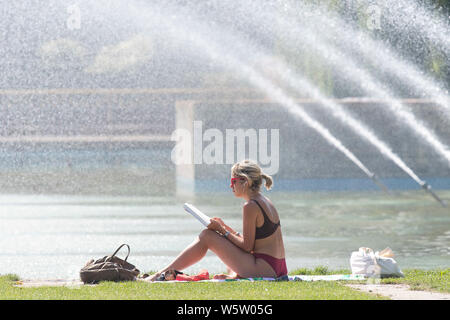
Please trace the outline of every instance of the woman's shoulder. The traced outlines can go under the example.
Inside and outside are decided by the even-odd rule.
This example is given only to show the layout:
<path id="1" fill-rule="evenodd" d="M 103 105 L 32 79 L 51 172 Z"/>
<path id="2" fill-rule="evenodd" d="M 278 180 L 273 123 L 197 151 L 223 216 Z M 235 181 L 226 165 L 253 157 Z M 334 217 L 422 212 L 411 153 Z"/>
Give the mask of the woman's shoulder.
<path id="1" fill-rule="evenodd" d="M 263 195 L 264 202 L 262 206 L 264 209 L 267 215 L 268 212 L 269 213 L 276 216 L 273 218 L 277 218 L 279 219 L 277 210 L 272 202 L 268 197 L 264 196 Z"/>
<path id="2" fill-rule="evenodd" d="M 274 208 L 274 204 L 272 202 L 267 196 L 261 195 L 261 199 L 259 201 L 260 206 L 262 201 L 262 205 L 264 205 L 269 208 L 271 207 Z"/>
<path id="3" fill-rule="evenodd" d="M 256 216 L 256 215 L 258 212 L 259 208 L 257 204 L 254 200 L 252 200 L 252 199 L 243 204 L 243 211 L 244 215 L 252 215 Z"/>
<path id="4" fill-rule="evenodd" d="M 258 206 L 255 200 L 251 199 L 250 200 L 244 203 L 243 208 L 245 210 L 251 210 L 258 207 Z"/>
<path id="5" fill-rule="evenodd" d="M 273 204 L 270 200 L 270 199 L 262 195 L 262 199 L 250 199 L 248 202 L 244 203 L 244 210 L 256 210 L 256 212 L 259 212 L 261 208 L 262 209 L 266 211 L 269 210 L 276 210 Z"/>

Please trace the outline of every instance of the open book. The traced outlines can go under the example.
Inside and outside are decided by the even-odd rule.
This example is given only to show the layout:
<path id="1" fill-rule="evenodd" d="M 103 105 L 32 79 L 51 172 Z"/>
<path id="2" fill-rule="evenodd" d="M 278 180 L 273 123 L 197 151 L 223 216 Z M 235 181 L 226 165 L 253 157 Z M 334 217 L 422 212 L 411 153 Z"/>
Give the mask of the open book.
<path id="1" fill-rule="evenodd" d="M 197 219 L 206 227 L 210 224 L 210 218 L 203 213 L 198 209 L 191 204 L 187 203 L 184 204 L 184 209 L 193 216 Z"/>

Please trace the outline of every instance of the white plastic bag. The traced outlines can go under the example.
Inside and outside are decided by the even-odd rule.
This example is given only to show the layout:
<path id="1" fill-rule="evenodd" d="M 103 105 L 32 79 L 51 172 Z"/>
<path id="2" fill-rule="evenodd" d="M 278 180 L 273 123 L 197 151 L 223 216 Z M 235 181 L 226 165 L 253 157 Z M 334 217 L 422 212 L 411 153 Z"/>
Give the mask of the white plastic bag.
<path id="1" fill-rule="evenodd" d="M 352 268 L 352 274 L 359 274 L 367 276 L 372 276 L 376 275 L 377 271 L 377 265 L 374 253 L 372 249 L 364 247 L 360 247 L 358 251 L 352 252 L 350 260 L 351 270 Z"/>
<path id="2" fill-rule="evenodd" d="M 360 274 L 364 275 L 368 277 L 404 277 L 396 262 L 393 258 L 394 254 L 390 248 L 387 248 L 379 252 L 374 253 L 372 249 L 366 247 L 362 247 L 357 251 L 353 252 L 350 259 L 350 263 L 352 271 L 352 274 Z"/>
<path id="3" fill-rule="evenodd" d="M 380 268 L 380 275 L 382 278 L 385 277 L 404 277 L 404 275 L 398 266 L 395 260 L 393 259 L 394 255 L 391 249 L 390 248 L 386 248 L 380 252 L 376 252 L 375 255 L 376 261 L 378 265 Z"/>

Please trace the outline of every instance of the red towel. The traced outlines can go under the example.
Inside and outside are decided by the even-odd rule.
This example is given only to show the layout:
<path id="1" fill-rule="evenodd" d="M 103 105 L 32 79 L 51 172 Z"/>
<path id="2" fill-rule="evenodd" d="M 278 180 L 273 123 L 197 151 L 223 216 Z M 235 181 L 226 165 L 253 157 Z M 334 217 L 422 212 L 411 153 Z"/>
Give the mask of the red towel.
<path id="1" fill-rule="evenodd" d="M 176 280 L 181 281 L 194 281 L 205 280 L 209 280 L 209 274 L 207 270 L 206 269 L 202 269 L 197 275 L 192 275 L 190 276 L 185 274 L 181 274 L 177 275 Z"/>

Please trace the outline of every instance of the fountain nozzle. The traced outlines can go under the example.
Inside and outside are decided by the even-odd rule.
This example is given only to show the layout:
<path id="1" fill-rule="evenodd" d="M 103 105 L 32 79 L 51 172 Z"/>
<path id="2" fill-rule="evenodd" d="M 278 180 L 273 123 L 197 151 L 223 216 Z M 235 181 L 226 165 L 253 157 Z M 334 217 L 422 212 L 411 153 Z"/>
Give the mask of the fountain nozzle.
<path id="1" fill-rule="evenodd" d="M 443 207 L 447 207 L 447 206 L 446 202 L 440 199 L 435 193 L 432 189 L 430 185 L 425 181 L 424 180 L 421 184 L 420 182 L 421 187 L 427 192 L 431 194 Z"/>

